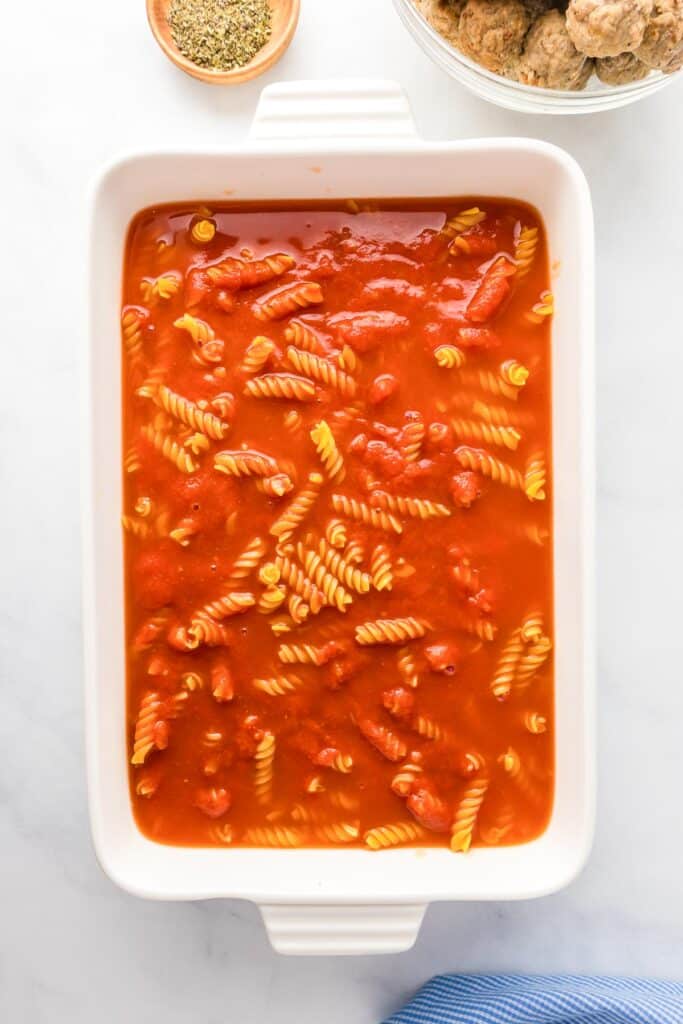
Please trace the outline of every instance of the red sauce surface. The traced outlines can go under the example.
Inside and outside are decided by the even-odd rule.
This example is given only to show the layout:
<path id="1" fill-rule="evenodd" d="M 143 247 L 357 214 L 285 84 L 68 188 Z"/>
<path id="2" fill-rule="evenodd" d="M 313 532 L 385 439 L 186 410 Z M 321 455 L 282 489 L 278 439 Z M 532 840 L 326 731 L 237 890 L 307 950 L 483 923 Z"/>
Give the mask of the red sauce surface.
<path id="1" fill-rule="evenodd" d="M 130 225 L 124 269 L 124 512 L 129 731 L 131 797 L 139 829 L 158 842 L 187 845 L 327 845 L 342 841 L 363 846 L 367 830 L 398 825 L 392 836 L 413 845 L 447 845 L 468 800 L 478 805 L 463 845 L 523 843 L 540 834 L 547 824 L 554 794 L 552 653 L 517 679 L 520 662 L 536 643 L 553 637 L 549 317 L 527 315 L 549 284 L 546 239 L 538 212 L 517 202 L 472 197 L 419 203 L 397 201 L 352 214 L 343 203 L 272 208 L 213 205 L 205 215 L 189 204 L 143 210 Z M 304 573 L 304 550 L 317 549 L 332 519 L 342 521 L 360 572 L 371 573 L 373 550 L 384 544 L 393 576 L 392 588 L 361 594 L 344 585 L 353 603 L 324 607 L 297 626 L 289 617 L 287 601 L 270 615 L 254 607 L 218 621 L 221 645 L 179 650 L 207 606 L 234 591 L 261 600 L 266 588 L 257 572 L 283 552 Z M 311 401 L 254 397 L 243 392 L 253 376 L 294 373 L 285 332 L 293 319 L 317 331 L 320 359 L 347 370 L 354 396 L 316 379 Z M 423 519 L 395 511 L 401 533 L 356 521 L 333 510 L 332 495 L 344 495 L 375 509 L 393 495 L 439 503 L 451 514 Z M 226 475 L 215 468 L 217 452 L 261 452 L 292 490 L 280 497 L 262 492 L 262 477 Z M 160 406 L 159 384 L 220 418 L 225 437 L 190 441 L 199 432 Z M 254 311 L 296 281 L 318 283 L 323 301 L 276 320 L 260 320 Z M 306 485 L 311 472 L 326 478 L 305 520 L 285 541 L 270 534 L 273 523 Z M 415 619 L 424 635 L 402 643 L 358 644 L 354 630 L 366 622 Z M 343 461 L 345 478 L 330 481 L 309 433 L 322 419 L 329 425 Z M 253 262 L 276 254 L 293 256 L 294 268 L 265 283 L 242 288 Z M 529 615 L 532 623 L 507 684 L 493 692 L 501 654 Z M 462 446 L 510 466 L 522 485 L 510 486 L 468 466 Z M 487 217 L 462 235 L 468 244 L 459 248 L 442 230 L 447 219 L 472 206 Z M 487 388 L 509 359 L 529 370 L 525 385 L 494 396 Z M 254 374 L 244 371 L 245 350 L 257 335 L 274 342 L 267 364 Z M 530 500 L 525 491 L 529 461 L 538 456 L 546 460 L 545 500 Z M 280 644 L 314 645 L 322 665 L 280 663 Z M 523 274 L 514 261 L 521 228 L 538 228 L 534 259 Z M 489 420 L 518 433 L 514 451 L 476 435 Z M 210 325 L 214 338 L 199 344 L 173 323 L 187 313 Z M 248 544 L 262 541 L 259 563 L 235 582 L 235 563 Z M 441 345 L 456 345 L 465 359 L 462 368 L 439 366 L 433 352 Z M 291 692 L 271 696 L 253 683 L 284 676 L 293 681 Z M 210 242 L 193 242 L 190 229 L 203 217 L 217 228 Z M 162 274 L 175 278 L 174 294 L 161 298 L 153 282 Z M 191 455 L 191 472 L 178 469 L 173 451 Z M 219 285 L 205 271 L 228 261 Z M 408 762 L 407 783 L 393 780 Z M 273 622 L 292 628 L 274 636 Z"/>

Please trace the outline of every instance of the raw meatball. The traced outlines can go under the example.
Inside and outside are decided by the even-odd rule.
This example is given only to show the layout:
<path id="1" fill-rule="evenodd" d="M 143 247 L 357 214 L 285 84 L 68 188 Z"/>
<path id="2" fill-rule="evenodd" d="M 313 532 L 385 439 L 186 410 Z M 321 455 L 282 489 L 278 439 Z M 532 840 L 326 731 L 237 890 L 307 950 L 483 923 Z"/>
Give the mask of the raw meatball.
<path id="1" fill-rule="evenodd" d="M 519 68 L 519 80 L 525 84 L 554 89 L 580 90 L 584 88 L 593 70 L 593 61 L 577 50 L 568 34 L 565 19 L 559 11 L 551 10 L 539 18 L 534 24 L 528 34 L 524 51 Z"/>
<path id="2" fill-rule="evenodd" d="M 448 42 L 457 46 L 459 42 L 459 21 L 461 12 L 467 0 L 414 0 L 415 5 L 418 10 L 433 28 Z"/>
<path id="3" fill-rule="evenodd" d="M 683 0 L 655 0 L 653 15 L 646 29 L 642 44 L 636 52 L 637 58 L 649 67 L 671 73 L 683 67 Z"/>
<path id="4" fill-rule="evenodd" d="M 625 53 L 615 57 L 601 58 L 597 59 L 595 67 L 598 78 L 605 83 L 611 85 L 621 85 L 640 80 L 649 74 L 650 69 L 644 64 L 632 53 Z"/>
<path id="5" fill-rule="evenodd" d="M 589 56 L 598 57 L 616 56 L 627 51 L 633 51 L 641 44 L 652 9 L 654 0 L 570 0 L 566 15 L 568 32 L 576 48 Z"/>
<path id="6" fill-rule="evenodd" d="M 521 0 L 468 0 L 460 17 L 460 46 L 465 54 L 491 71 L 499 74 L 508 75 L 512 73 L 520 57 L 524 40 L 531 23 L 530 16 Z"/>

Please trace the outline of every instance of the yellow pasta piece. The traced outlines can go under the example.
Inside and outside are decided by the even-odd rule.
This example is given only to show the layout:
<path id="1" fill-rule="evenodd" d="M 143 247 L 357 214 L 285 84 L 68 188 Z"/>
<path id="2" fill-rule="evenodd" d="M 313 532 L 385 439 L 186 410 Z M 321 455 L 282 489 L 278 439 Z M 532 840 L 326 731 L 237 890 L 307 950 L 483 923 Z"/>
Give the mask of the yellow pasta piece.
<path id="1" fill-rule="evenodd" d="M 465 365 L 466 359 L 465 353 L 461 349 L 454 345 L 450 344 L 441 344 L 434 351 L 434 357 L 438 366 L 444 369 L 460 369 Z"/>
<path id="2" fill-rule="evenodd" d="M 215 340 L 216 336 L 214 331 L 208 323 L 187 313 L 176 320 L 172 326 L 187 331 L 194 343 L 201 344 Z"/>
<path id="3" fill-rule="evenodd" d="M 262 538 L 256 537 L 249 541 L 243 550 L 239 554 L 231 568 L 229 578 L 227 582 L 228 586 L 232 586 L 245 579 L 251 574 L 264 556 L 266 552 L 266 543 Z"/>
<path id="4" fill-rule="evenodd" d="M 530 644 L 520 658 L 515 680 L 515 685 L 521 687 L 525 686 L 544 664 L 548 658 L 552 648 L 552 642 L 549 637 L 544 636 Z"/>
<path id="5" fill-rule="evenodd" d="M 371 585 L 371 578 L 369 574 L 362 571 L 355 565 L 350 563 L 349 559 L 330 547 L 326 539 L 320 539 L 318 546 L 318 553 L 327 568 L 344 586 L 355 591 L 360 594 L 365 594 L 369 592 Z"/>
<path id="6" fill-rule="evenodd" d="M 546 471 L 545 460 L 542 453 L 538 452 L 532 455 L 529 459 L 526 466 L 524 476 L 524 489 L 527 496 L 532 501 L 545 499 Z"/>
<path id="7" fill-rule="evenodd" d="M 168 742 L 168 720 L 176 716 L 189 696 L 186 691 L 182 691 L 171 698 L 163 698 L 158 692 L 148 692 L 142 698 L 136 721 L 132 757 L 130 762 L 134 765 L 142 765 L 152 751 L 165 749 Z"/>
<path id="8" fill-rule="evenodd" d="M 274 373 L 251 378 L 245 385 L 244 394 L 256 398 L 263 398 L 295 400 L 304 402 L 313 400 L 316 395 L 315 385 L 304 377 L 286 373 Z"/>
<path id="9" fill-rule="evenodd" d="M 491 405 L 477 398 L 472 404 L 471 410 L 474 415 L 495 426 L 502 427 L 528 428 L 534 426 L 535 418 L 533 414 L 525 411 L 497 405 Z"/>
<path id="10" fill-rule="evenodd" d="M 172 298 L 180 291 L 181 285 L 181 278 L 175 273 L 161 275 L 156 278 L 144 278 L 140 284 L 140 288 L 144 302 L 148 304 L 158 300 L 167 300 Z"/>
<path id="11" fill-rule="evenodd" d="M 220 621 L 225 618 L 244 613 L 254 606 L 256 602 L 255 596 L 250 593 L 231 592 L 220 598 L 207 604 L 196 614 L 200 617 L 205 615 L 216 621 Z"/>
<path id="12" fill-rule="evenodd" d="M 341 369 L 352 374 L 358 370 L 359 364 L 359 360 L 355 351 L 349 345 L 344 345 L 342 350 L 338 357 L 338 363 Z"/>
<path id="13" fill-rule="evenodd" d="M 124 309 L 121 319 L 122 337 L 126 353 L 130 360 L 133 367 L 141 365 L 143 348 L 142 331 L 144 320 L 143 311 L 135 308 L 130 309 Z"/>
<path id="14" fill-rule="evenodd" d="M 370 572 L 374 588 L 379 591 L 391 590 L 393 586 L 393 577 L 391 556 L 389 550 L 386 545 L 380 544 L 375 547 L 371 556 L 371 565 Z"/>
<path id="15" fill-rule="evenodd" d="M 337 608 L 340 612 L 345 613 L 352 599 L 335 575 L 328 571 L 319 554 L 314 551 L 306 549 L 300 542 L 297 546 L 297 556 L 304 566 L 307 575 L 324 595 L 326 603 Z"/>
<path id="16" fill-rule="evenodd" d="M 138 445 L 131 445 L 127 452 L 124 461 L 124 469 L 127 474 L 132 474 L 139 471 L 141 465 Z"/>
<path id="17" fill-rule="evenodd" d="M 243 837 L 246 843 L 261 847 L 271 847 L 294 848 L 302 846 L 307 840 L 307 832 L 300 828 L 294 828 L 290 826 L 272 825 L 273 826 L 255 827 L 246 830 Z"/>
<path id="18" fill-rule="evenodd" d="M 330 479 L 337 482 L 342 482 L 345 475 L 344 462 L 331 429 L 325 420 L 321 420 L 310 431 L 311 438 L 316 447 L 317 452 Z"/>
<path id="19" fill-rule="evenodd" d="M 286 664 L 311 664 L 317 666 L 323 665 L 324 654 L 322 649 L 310 644 L 280 644 L 278 651 L 278 656 L 281 661 Z"/>
<path id="20" fill-rule="evenodd" d="M 451 510 L 445 505 L 426 499 L 393 495 L 380 490 L 374 490 L 372 494 L 373 506 L 383 510 L 415 518 L 426 519 L 433 517 L 446 517 L 451 515 Z"/>
<path id="21" fill-rule="evenodd" d="M 528 380 L 529 376 L 529 371 L 524 365 L 513 359 L 510 359 L 503 362 L 500 367 L 500 376 L 504 382 L 518 389 L 524 387 Z"/>
<path id="22" fill-rule="evenodd" d="M 318 587 L 304 572 L 301 568 L 291 561 L 287 555 L 278 555 L 274 561 L 280 571 L 282 578 L 309 606 L 311 611 L 314 615 L 318 614 L 326 602 L 325 594 Z"/>
<path id="23" fill-rule="evenodd" d="M 322 841 L 334 843 L 348 843 L 353 842 L 359 838 L 360 830 L 360 826 L 358 821 L 354 822 L 324 823 L 314 826 L 313 833 L 314 838 Z"/>
<path id="24" fill-rule="evenodd" d="M 295 435 L 299 434 L 303 428 L 303 419 L 300 412 L 296 409 L 292 409 L 285 413 L 283 422 L 286 429 L 291 433 Z"/>
<path id="25" fill-rule="evenodd" d="M 198 467 L 191 455 L 169 436 L 162 431 L 156 429 L 151 425 L 146 425 L 141 428 L 141 435 L 164 457 L 176 465 L 179 471 L 187 474 L 194 473 Z"/>
<path id="26" fill-rule="evenodd" d="M 551 292 L 545 290 L 541 295 L 538 303 L 534 304 L 531 310 L 525 314 L 528 321 L 534 324 L 541 324 L 547 318 L 554 314 L 554 298 Z"/>
<path id="27" fill-rule="evenodd" d="M 538 242 L 538 228 L 535 227 L 531 228 L 522 225 L 515 244 L 514 255 L 516 267 L 516 279 L 520 280 L 527 275 L 533 262 L 535 255 Z"/>
<path id="28" fill-rule="evenodd" d="M 376 827 L 365 832 L 363 839 L 366 845 L 373 850 L 385 849 L 413 842 L 426 837 L 427 833 L 425 829 L 415 823 L 402 822 Z"/>
<path id="29" fill-rule="evenodd" d="M 419 684 L 419 677 L 416 664 L 410 648 L 405 648 L 398 652 L 397 667 L 400 675 L 404 683 L 412 688 L 416 688 Z"/>
<path id="30" fill-rule="evenodd" d="M 204 688 L 204 684 L 203 678 L 198 672 L 186 672 L 181 677 L 181 685 L 189 692 L 195 692 Z"/>
<path id="31" fill-rule="evenodd" d="M 256 336 L 247 347 L 242 361 L 241 368 L 242 372 L 247 373 L 257 373 L 264 367 L 271 357 L 276 347 L 273 341 L 264 336 Z"/>
<path id="32" fill-rule="evenodd" d="M 192 240 L 195 244 L 202 245 L 210 243 L 216 235 L 216 224 L 212 221 L 204 218 L 194 222 L 191 228 L 191 236 Z"/>
<path id="33" fill-rule="evenodd" d="M 258 690 L 270 696 L 285 696 L 294 692 L 303 685 L 302 680 L 294 674 L 279 674 L 275 676 L 266 678 L 258 678 L 253 680 L 253 686 Z"/>
<path id="34" fill-rule="evenodd" d="M 535 711 L 527 711 L 524 715 L 524 724 L 526 729 L 531 733 L 535 735 L 541 735 L 547 731 L 547 719 L 545 715 Z"/>
<path id="35" fill-rule="evenodd" d="M 522 761 L 517 751 L 513 747 L 509 747 L 498 759 L 498 763 L 502 766 L 504 770 L 514 781 L 526 798 L 532 803 L 537 801 L 540 795 L 538 789 Z"/>
<path id="36" fill-rule="evenodd" d="M 141 539 L 145 539 L 150 535 L 151 529 L 150 525 L 142 519 L 137 519 L 127 515 L 122 515 L 121 522 L 123 528 L 134 536 Z"/>
<path id="37" fill-rule="evenodd" d="M 199 532 L 199 528 L 197 524 L 194 520 L 188 518 L 181 521 L 174 529 L 170 530 L 168 536 L 182 547 L 187 547 L 194 536 Z"/>
<path id="38" fill-rule="evenodd" d="M 540 640 L 544 633 L 544 621 L 541 612 L 532 612 L 525 616 L 521 628 L 521 636 L 524 643 L 527 644 Z"/>
<path id="39" fill-rule="evenodd" d="M 346 525 L 342 520 L 336 519 L 332 519 L 328 521 L 325 530 L 325 538 L 330 546 L 336 548 L 344 548 L 348 539 Z"/>
<path id="40" fill-rule="evenodd" d="M 287 349 L 287 359 L 297 372 L 318 382 L 339 391 L 343 396 L 352 398 L 356 393 L 357 387 L 356 380 L 328 359 L 290 345 Z"/>
<path id="41" fill-rule="evenodd" d="M 391 786 L 392 791 L 397 795 L 403 798 L 409 797 L 415 778 L 423 772 L 423 768 L 411 760 L 400 766 L 398 770 L 392 779 Z"/>
<path id="42" fill-rule="evenodd" d="M 214 469 L 227 475 L 240 476 L 254 476 L 267 477 L 272 475 L 277 469 L 277 465 L 273 459 L 264 453 L 255 451 L 227 450 L 214 454 Z"/>
<path id="43" fill-rule="evenodd" d="M 521 434 L 512 426 L 496 426 L 488 423 L 464 419 L 451 419 L 451 426 L 457 439 L 491 444 L 511 450 L 516 450 L 521 439 Z"/>
<path id="44" fill-rule="evenodd" d="M 422 738 L 435 741 L 440 741 L 444 739 L 446 734 L 442 727 L 432 717 L 425 715 L 417 715 L 412 720 L 410 724 L 412 729 L 419 734 Z"/>
<path id="45" fill-rule="evenodd" d="M 456 812 L 451 831 L 450 849 L 454 852 L 467 852 L 470 848 L 477 819 L 490 782 L 486 776 L 479 776 L 467 787 Z"/>
<path id="46" fill-rule="evenodd" d="M 316 472 L 309 475 L 306 487 L 299 492 L 283 512 L 270 527 L 270 534 L 283 542 L 288 540 L 308 515 L 317 499 L 324 481 L 322 474 Z"/>
<path id="47" fill-rule="evenodd" d="M 258 300 L 252 308 L 253 315 L 258 319 L 263 321 L 280 319 L 298 310 L 322 303 L 324 299 L 322 288 L 319 283 L 311 281 L 302 281 L 287 286 Z"/>
<path id="48" fill-rule="evenodd" d="M 258 602 L 258 610 L 263 614 L 270 614 L 280 608 L 286 599 L 287 595 L 286 588 L 279 586 L 273 586 L 267 588 L 261 595 Z"/>
<path id="49" fill-rule="evenodd" d="M 324 349 L 316 332 L 310 327 L 301 321 L 296 319 L 291 319 L 284 331 L 285 340 L 291 343 L 297 348 L 316 354 L 324 354 Z"/>
<path id="50" fill-rule="evenodd" d="M 524 490 L 524 479 L 520 471 L 510 466 L 484 450 L 472 448 L 468 446 L 461 446 L 456 451 L 456 458 L 464 468 L 477 471 L 493 480 L 515 489 Z"/>
<path id="51" fill-rule="evenodd" d="M 413 420 L 404 426 L 399 447 L 404 457 L 407 462 L 415 462 L 419 460 L 426 432 L 425 424 L 420 420 Z"/>
<path id="52" fill-rule="evenodd" d="M 401 643 L 424 636 L 427 630 L 427 623 L 415 617 L 409 617 L 369 621 L 357 626 L 355 630 L 355 638 L 358 645 L 366 646 L 380 644 L 392 644 Z"/>
<path id="53" fill-rule="evenodd" d="M 254 790 L 257 801 L 263 804 L 270 804 L 272 796 L 272 786 L 274 771 L 274 762 L 276 747 L 276 738 L 271 732 L 266 732 L 257 747 L 254 757 L 255 764 L 254 779 Z"/>
<path id="54" fill-rule="evenodd" d="M 452 239 L 468 230 L 472 227 L 480 223 L 486 218 L 486 214 L 477 207 L 473 207 L 462 211 L 447 220 L 442 228 L 440 234 L 448 238 Z"/>
<path id="55" fill-rule="evenodd" d="M 290 615 L 295 624 L 299 625 L 306 621 L 310 613 L 310 608 L 298 594 L 290 594 L 287 599 L 288 609 Z"/>
<path id="56" fill-rule="evenodd" d="M 398 534 L 403 532 L 402 524 L 396 517 L 380 509 L 372 508 L 365 503 L 344 495 L 334 494 L 331 499 L 333 508 L 335 512 L 370 526 L 387 531 L 392 531 Z"/>
<path id="57" fill-rule="evenodd" d="M 511 635 L 502 650 L 491 684 L 491 691 L 494 697 L 499 700 L 505 700 L 510 694 L 520 658 L 524 648 L 524 642 L 521 636 L 521 630 L 516 628 Z"/>
<path id="58" fill-rule="evenodd" d="M 495 396 L 502 396 L 513 401 L 517 401 L 520 388 L 511 384 L 498 373 L 491 370 L 479 369 L 465 369 L 459 371 L 459 383 L 464 387 L 483 390 Z"/>

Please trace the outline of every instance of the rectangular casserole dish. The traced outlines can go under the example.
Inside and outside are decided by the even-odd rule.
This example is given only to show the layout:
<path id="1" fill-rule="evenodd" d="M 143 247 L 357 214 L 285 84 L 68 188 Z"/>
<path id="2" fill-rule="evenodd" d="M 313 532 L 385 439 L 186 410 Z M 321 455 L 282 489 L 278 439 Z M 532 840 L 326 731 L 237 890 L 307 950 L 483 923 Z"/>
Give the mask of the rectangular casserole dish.
<path id="1" fill-rule="evenodd" d="M 100 178 L 94 194 L 91 229 L 90 332 L 84 362 L 84 605 L 87 751 L 91 822 L 96 852 L 105 872 L 128 892 L 154 899 L 244 898 L 259 903 L 274 948 L 287 953 L 322 954 L 398 952 L 412 946 L 428 903 L 440 900 L 522 899 L 550 893 L 569 883 L 583 865 L 591 843 L 594 811 L 593 406 L 593 229 L 589 192 L 581 170 L 562 150 L 522 138 L 428 143 L 417 138 L 405 96 L 391 83 L 357 81 L 274 85 L 263 92 L 249 143 L 236 149 L 138 154 L 115 162 Z M 555 572 L 556 793 L 553 814 L 547 832 L 526 846 L 474 850 L 463 858 L 443 849 L 396 849 L 378 853 L 357 849 L 206 849 L 163 846 L 144 838 L 135 825 L 129 798 L 126 762 L 123 570 L 121 529 L 121 421 L 119 307 L 123 249 L 129 220 L 143 206 L 188 199 L 287 200 L 358 196 L 397 198 L 476 194 L 520 199 L 536 206 L 547 224 L 557 310 L 552 337 Z"/>

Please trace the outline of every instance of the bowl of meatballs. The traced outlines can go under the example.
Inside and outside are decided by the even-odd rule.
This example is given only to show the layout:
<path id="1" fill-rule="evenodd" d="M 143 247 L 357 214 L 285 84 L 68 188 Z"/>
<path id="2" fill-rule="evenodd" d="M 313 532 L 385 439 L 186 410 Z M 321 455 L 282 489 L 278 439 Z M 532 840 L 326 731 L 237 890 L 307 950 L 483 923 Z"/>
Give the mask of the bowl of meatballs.
<path id="1" fill-rule="evenodd" d="M 652 93 L 679 77 L 683 83 L 683 0 L 394 0 L 398 13 L 419 44 L 448 73 L 478 95 L 499 105 L 524 112 L 576 114 L 620 107 Z"/>

